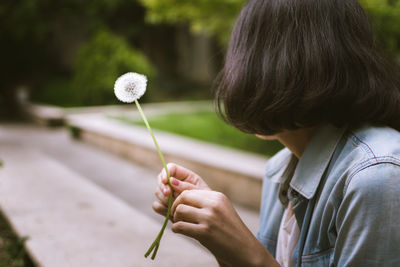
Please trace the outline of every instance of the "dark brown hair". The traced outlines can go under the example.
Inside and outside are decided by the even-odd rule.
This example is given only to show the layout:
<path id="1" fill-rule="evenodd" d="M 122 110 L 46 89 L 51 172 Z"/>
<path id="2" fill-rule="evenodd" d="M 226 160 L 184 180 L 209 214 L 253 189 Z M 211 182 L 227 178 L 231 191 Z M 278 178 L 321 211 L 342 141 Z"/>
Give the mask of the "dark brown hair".
<path id="1" fill-rule="evenodd" d="M 295 129 L 301 126 L 312 126 L 328 122 L 337 126 L 350 125 L 354 126 L 366 123 L 387 125 L 400 130 L 400 73 L 398 65 L 385 60 L 377 51 L 374 38 L 368 18 L 359 3 L 355 0 L 252 0 L 244 7 L 235 25 L 227 53 L 225 65 L 218 78 L 216 96 L 217 110 L 226 121 L 244 132 L 267 135 L 273 134 L 286 129 Z"/>

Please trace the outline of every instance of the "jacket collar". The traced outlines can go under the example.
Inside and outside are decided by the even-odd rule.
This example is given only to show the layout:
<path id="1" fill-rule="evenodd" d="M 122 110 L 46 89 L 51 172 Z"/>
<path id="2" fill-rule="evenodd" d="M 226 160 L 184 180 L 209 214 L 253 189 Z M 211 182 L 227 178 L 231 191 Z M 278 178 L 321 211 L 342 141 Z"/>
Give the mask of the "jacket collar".
<path id="1" fill-rule="evenodd" d="M 291 179 L 290 186 L 307 199 L 311 199 L 315 194 L 326 169 L 330 162 L 334 152 L 346 129 L 344 128 L 337 128 L 331 125 L 324 125 L 318 129 L 311 139 L 299 161 L 296 161 L 294 155 L 287 149 L 282 150 L 267 163 L 266 177 L 270 179 L 274 182 L 282 183 L 287 179 Z M 295 169 L 293 175 L 293 167 Z M 298 164 L 293 165 L 294 162 Z"/>

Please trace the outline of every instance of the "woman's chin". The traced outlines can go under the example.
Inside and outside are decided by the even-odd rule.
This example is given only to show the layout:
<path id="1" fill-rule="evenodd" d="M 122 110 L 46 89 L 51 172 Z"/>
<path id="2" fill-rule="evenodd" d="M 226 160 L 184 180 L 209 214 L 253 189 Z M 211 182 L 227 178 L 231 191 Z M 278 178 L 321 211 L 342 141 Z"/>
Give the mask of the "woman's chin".
<path id="1" fill-rule="evenodd" d="M 273 140 L 277 140 L 277 137 L 274 135 L 269 135 L 271 136 L 267 135 L 266 136 L 264 135 L 260 135 L 256 134 L 255 136 L 263 140 L 271 141 Z"/>

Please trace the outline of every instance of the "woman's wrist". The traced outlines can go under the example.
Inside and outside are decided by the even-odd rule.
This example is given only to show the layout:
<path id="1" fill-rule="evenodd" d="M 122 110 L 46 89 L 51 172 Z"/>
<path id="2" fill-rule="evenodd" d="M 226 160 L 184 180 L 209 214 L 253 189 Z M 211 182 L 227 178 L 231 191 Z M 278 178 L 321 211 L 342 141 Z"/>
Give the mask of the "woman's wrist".
<path id="1" fill-rule="evenodd" d="M 268 250 L 263 247 L 261 243 L 257 241 L 255 242 L 259 243 L 255 246 L 246 246 L 248 250 L 244 258 L 242 257 L 239 259 L 229 258 L 231 259 L 225 261 L 217 257 L 216 259 L 220 267 L 233 267 L 238 266 L 261 267 L 280 267 L 280 265 L 269 252 Z"/>
<path id="2" fill-rule="evenodd" d="M 257 240 L 257 244 L 255 249 L 254 247 L 250 256 L 249 254 L 249 266 L 260 267 L 280 267 L 280 265 L 275 259 L 269 251 Z"/>
<path id="3" fill-rule="evenodd" d="M 242 235 L 240 249 L 237 250 L 238 253 L 235 255 L 240 256 L 234 260 L 231 264 L 223 265 L 223 267 L 228 266 L 232 267 L 236 266 L 267 267 L 280 267 L 280 265 L 273 256 L 260 242 L 250 231 L 246 226 L 243 232 L 247 231 L 247 235 Z"/>

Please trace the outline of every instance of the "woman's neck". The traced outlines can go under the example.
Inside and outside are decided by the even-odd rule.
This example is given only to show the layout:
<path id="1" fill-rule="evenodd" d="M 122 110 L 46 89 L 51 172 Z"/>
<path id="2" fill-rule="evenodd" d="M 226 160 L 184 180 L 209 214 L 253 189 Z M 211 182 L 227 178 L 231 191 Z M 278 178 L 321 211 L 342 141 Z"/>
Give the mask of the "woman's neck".
<path id="1" fill-rule="evenodd" d="M 276 137 L 280 143 L 281 143 L 286 147 L 299 159 L 300 159 L 304 152 L 309 142 L 314 134 L 318 128 L 319 127 L 310 127 L 306 128 L 303 128 L 295 130 L 286 131 L 276 134 Z"/>

